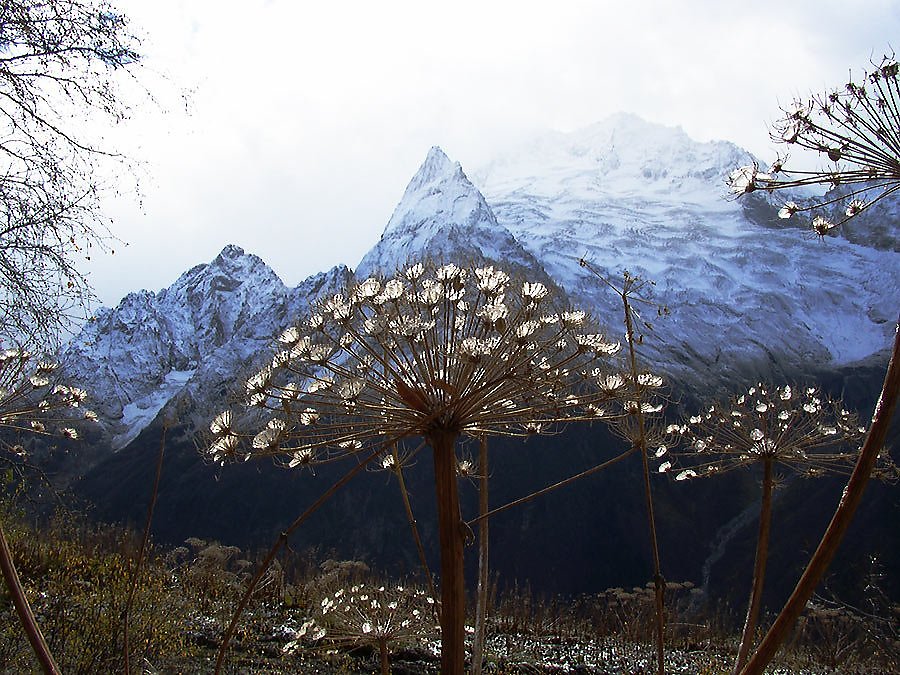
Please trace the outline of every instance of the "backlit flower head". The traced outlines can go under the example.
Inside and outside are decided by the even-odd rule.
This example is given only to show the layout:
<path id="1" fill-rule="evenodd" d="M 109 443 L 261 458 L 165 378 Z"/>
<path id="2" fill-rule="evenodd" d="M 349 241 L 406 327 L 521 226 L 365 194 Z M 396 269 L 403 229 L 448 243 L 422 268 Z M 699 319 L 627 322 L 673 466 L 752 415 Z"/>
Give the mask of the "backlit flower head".
<path id="1" fill-rule="evenodd" d="M 436 431 L 475 436 L 490 434 L 525 436 L 570 421 L 626 414 L 602 404 L 625 395 L 625 380 L 611 360 L 621 347 L 593 327 L 586 313 L 575 310 L 548 313 L 550 291 L 544 283 L 525 281 L 512 293 L 509 274 L 493 268 L 415 263 L 393 278 L 372 277 L 320 303 L 310 317 L 283 331 L 277 341 L 280 352 L 289 351 L 290 355 L 273 359 L 246 381 L 244 403 L 260 411 L 258 430 L 237 432 L 234 413 L 221 413 L 210 426 L 214 439 L 209 451 L 214 460 L 245 457 L 235 446 L 240 438 L 250 454 L 281 455 L 289 464 L 314 463 L 403 437 L 428 437 Z M 646 374 L 641 385 L 655 386 L 655 377 Z"/>
<path id="2" fill-rule="evenodd" d="M 740 167 L 731 172 L 728 179 L 728 183 L 729 191 L 736 195 L 741 195 L 750 193 L 763 188 L 773 179 L 770 174 L 760 171 L 758 165 L 753 164 Z"/>
<path id="3" fill-rule="evenodd" d="M 370 580 L 366 580 L 350 585 L 345 584 L 336 589 L 323 589 L 326 595 L 316 606 L 314 621 L 323 631 L 315 636 L 335 645 L 349 646 L 378 645 L 383 642 L 393 646 L 423 646 L 438 633 L 433 610 L 434 599 L 422 589 L 404 584 L 391 584 Z"/>
<path id="4" fill-rule="evenodd" d="M 777 160 L 777 170 L 769 174 L 761 174 L 755 166 L 737 168 L 730 176 L 731 191 L 740 195 L 761 189 L 770 192 L 807 186 L 825 186 L 833 190 L 821 199 L 810 199 L 801 206 L 792 201 L 786 202 L 779 212 L 779 217 L 788 218 L 799 212 L 818 212 L 828 208 L 828 216 L 819 214 L 810 219 L 814 233 L 822 237 L 900 188 L 900 83 L 896 61 L 892 55 L 874 63 L 855 80 L 835 89 L 796 100 L 782 110 L 782 116 L 772 125 L 771 136 L 775 142 L 788 145 L 791 149 L 816 153 L 823 166 L 808 168 L 789 166 L 786 158 Z"/>
<path id="5" fill-rule="evenodd" d="M 95 422 L 98 416 L 92 411 L 83 409 L 82 404 L 87 400 L 87 393 L 82 388 L 60 383 L 59 378 L 59 367 L 56 362 L 38 358 L 30 352 L 17 349 L 0 349 L 0 427 L 41 435 L 56 434 L 74 440 L 80 437 L 79 431 L 71 424 L 76 420 Z M 15 454 L 22 454 L 18 449 Z"/>
<path id="6" fill-rule="evenodd" d="M 690 471 L 680 476 L 679 480 L 709 475 L 767 460 L 806 476 L 814 476 L 826 471 L 847 471 L 855 460 L 865 431 L 860 425 L 856 415 L 844 409 L 839 401 L 830 400 L 818 389 L 768 385 L 760 383 L 725 403 L 716 403 L 700 414 L 692 416 L 680 429 L 682 440 L 687 449 L 673 453 Z"/>

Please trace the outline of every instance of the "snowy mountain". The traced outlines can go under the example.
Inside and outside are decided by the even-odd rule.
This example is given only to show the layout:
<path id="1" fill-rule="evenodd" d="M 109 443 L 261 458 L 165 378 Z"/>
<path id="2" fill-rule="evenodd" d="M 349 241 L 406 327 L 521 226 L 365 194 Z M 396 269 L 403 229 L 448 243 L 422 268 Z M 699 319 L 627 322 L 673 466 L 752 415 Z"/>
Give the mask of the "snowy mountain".
<path id="1" fill-rule="evenodd" d="M 439 147 L 433 147 L 406 189 L 379 241 L 363 258 L 356 270 L 356 278 L 363 279 L 376 272 L 390 274 L 410 261 L 426 257 L 449 261 L 503 261 L 505 265 L 543 276 L 539 263 L 496 218 L 482 195 L 469 180 L 458 163 L 453 163 Z"/>
<path id="2" fill-rule="evenodd" d="M 566 290 L 572 304 L 592 311 L 615 332 L 623 310 L 614 293 L 578 263 L 582 257 L 615 284 L 625 268 L 655 281 L 654 300 L 669 307 L 670 316 L 657 320 L 655 308 L 638 306 L 655 326 L 640 353 L 669 375 L 673 396 L 690 409 L 693 399 L 741 387 L 760 377 L 807 375 L 863 413 L 874 406 L 900 298 L 900 258 L 895 241 L 897 209 L 885 205 L 883 228 L 817 241 L 778 220 L 766 199 L 726 200 L 724 176 L 750 156 L 730 143 L 697 143 L 681 132 L 622 114 L 576 133 L 545 135 L 469 174 L 434 147 L 408 186 L 381 237 L 357 267 L 357 280 L 425 256 L 459 262 L 487 260 Z M 291 290 L 257 257 L 229 245 L 212 261 L 189 270 L 165 290 L 130 294 L 117 308 L 103 310 L 67 348 L 64 358 L 69 377 L 89 391 L 102 420 L 102 436 L 77 456 L 67 453 L 72 491 L 93 505 L 98 518 L 143 522 L 165 422 L 171 419 L 154 523 L 154 538 L 173 545 L 193 535 L 249 547 L 265 546 L 347 469 L 341 464 L 318 466 L 315 476 L 258 461 L 213 468 L 197 453 L 194 437 L 242 386 L 247 370 L 271 355 L 271 339 L 306 313 L 314 297 L 336 293 L 355 276 L 344 266 L 313 276 Z M 504 579 L 528 581 L 535 589 L 574 594 L 645 583 L 648 569 L 639 463 L 625 461 L 598 482 L 584 481 L 492 519 L 492 569 Z M 741 570 L 752 569 L 753 526 L 742 514 L 757 477 L 749 473 L 690 485 L 660 479 L 654 488 L 667 577 L 707 582 L 722 597 L 743 592 Z M 407 524 L 395 484 L 360 476 L 304 525 L 297 547 L 313 546 L 400 569 L 414 570 L 419 558 L 401 535 Z M 600 424 L 515 444 L 491 441 L 491 500 L 500 505 L 592 466 L 622 442 Z M 788 480 L 776 505 L 781 532 L 772 557 L 792 561 L 768 588 L 786 594 L 831 511 L 840 484 L 795 490 Z M 872 486 L 868 510 L 848 547 L 854 576 L 876 554 L 886 569 L 898 569 L 900 550 L 890 547 L 898 513 L 894 493 Z M 427 551 L 437 548 L 430 458 L 425 452 L 406 477 Z M 466 511 L 475 509 L 470 489 Z"/>
<path id="3" fill-rule="evenodd" d="M 747 153 L 728 142 L 697 143 L 680 130 L 653 125 L 631 115 L 619 115 L 572 134 L 548 134 L 476 171 L 473 176 L 498 220 L 578 302 L 586 304 L 603 318 L 621 314 L 616 298 L 577 261 L 583 257 L 615 282 L 625 269 L 655 282 L 655 300 L 669 308 L 672 317 L 655 323 L 656 330 L 644 349 L 661 366 L 691 380 L 708 380 L 710 374 L 730 378 L 745 372 L 750 363 L 761 373 L 788 368 L 846 365 L 889 347 L 900 296 L 900 257 L 889 247 L 876 248 L 835 237 L 816 242 L 796 228 L 773 227 L 774 212 L 759 201 L 726 199 L 725 178 L 732 169 L 753 160 Z"/>
<path id="4" fill-rule="evenodd" d="M 91 393 L 92 402 L 107 428 L 113 450 L 126 446 L 169 403 L 183 393 L 216 406 L 236 387 L 236 377 L 255 357 L 269 349 L 273 336 L 290 320 L 307 309 L 311 298 L 327 291 L 335 292 L 345 285 L 350 273 L 344 266 L 311 277 L 290 290 L 261 259 L 235 246 L 227 246 L 212 262 L 195 266 L 169 287 L 157 293 L 142 291 L 127 295 L 115 310 L 103 308 L 65 349 L 62 359 L 67 375 Z"/>
<path id="5" fill-rule="evenodd" d="M 583 258 L 615 284 L 626 269 L 655 282 L 654 301 L 667 307 L 671 315 L 657 322 L 655 308 L 644 311 L 655 330 L 644 339 L 643 354 L 679 385 L 729 386 L 754 378 L 852 363 L 882 351 L 890 344 L 900 291 L 900 255 L 879 236 L 877 248 L 862 238 L 814 241 L 795 228 L 775 227 L 768 203 L 726 199 L 725 178 L 732 169 L 752 159 L 730 142 L 696 143 L 681 130 L 654 125 L 630 115 L 619 115 L 575 133 L 549 133 L 475 171 L 472 180 L 438 148 L 432 148 L 408 186 L 379 240 L 357 266 L 358 280 L 380 271 L 389 275 L 409 260 L 425 257 L 455 261 L 490 260 L 566 289 L 573 304 L 592 311 L 615 332 L 621 320 L 620 300 L 578 262 Z M 133 292 L 115 309 L 103 309 L 68 347 L 63 357 L 70 375 L 92 393 L 114 449 L 125 447 L 163 408 L 186 396 L 197 404 L 199 417 L 218 408 L 255 355 L 267 355 L 271 338 L 303 312 L 317 295 L 337 292 L 352 276 L 343 266 L 313 277 L 291 290 L 258 258 L 230 245 L 212 262 L 195 267 L 159 293 Z"/>

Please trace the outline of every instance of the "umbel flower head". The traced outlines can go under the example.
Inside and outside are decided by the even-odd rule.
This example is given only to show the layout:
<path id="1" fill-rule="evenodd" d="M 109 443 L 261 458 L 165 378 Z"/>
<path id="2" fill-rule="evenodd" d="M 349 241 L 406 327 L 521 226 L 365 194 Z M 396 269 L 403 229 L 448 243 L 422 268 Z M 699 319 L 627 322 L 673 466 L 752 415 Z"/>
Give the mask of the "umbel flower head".
<path id="1" fill-rule="evenodd" d="M 309 465 L 406 437 L 432 438 L 435 434 L 524 436 L 549 429 L 569 420 L 602 418 L 622 412 L 603 403 L 624 394 L 626 379 L 612 375 L 608 365 L 621 346 L 594 328 L 585 312 L 574 310 L 558 311 L 549 302 L 550 290 L 540 282 L 514 282 L 509 275 L 491 266 L 469 267 L 415 263 L 388 279 L 372 277 L 320 302 L 309 317 L 281 333 L 274 357 L 246 381 L 245 404 L 261 412 L 255 432 L 242 434 L 231 411 L 221 413 L 210 426 L 215 438 L 208 452 L 215 461 L 259 455 L 281 455 L 289 466 Z"/>
<path id="2" fill-rule="evenodd" d="M 887 56 L 855 82 L 851 80 L 841 88 L 795 101 L 782 111 L 782 117 L 774 123 L 771 134 L 773 140 L 790 148 L 815 152 L 827 161 L 826 167 L 813 170 L 788 170 L 788 158 L 779 158 L 767 172 L 756 165 L 741 167 L 730 174 L 729 185 L 732 192 L 741 195 L 760 190 L 770 191 L 816 185 L 841 188 L 836 196 L 802 206 L 792 201 L 785 202 L 778 214 L 781 218 L 790 218 L 801 212 L 811 212 L 810 224 L 815 234 L 821 237 L 900 188 L 900 66 L 892 56 Z M 836 220 L 824 209 L 842 201 L 844 210 Z"/>
<path id="3" fill-rule="evenodd" d="M 56 425 L 69 425 L 79 418 L 89 421 L 97 421 L 94 411 L 82 408 L 87 396 L 85 391 L 77 387 L 61 384 L 57 379 L 58 363 L 38 358 L 30 352 L 19 349 L 0 349 L 0 427 L 40 435 L 49 435 L 57 432 L 67 438 L 78 438 L 78 432 L 73 426 L 62 426 L 57 430 Z M 13 446 L 18 455 L 24 453 L 22 446 Z"/>
<path id="4" fill-rule="evenodd" d="M 393 645 L 420 645 L 437 633 L 432 606 L 435 600 L 422 589 L 403 585 L 390 585 L 371 583 L 357 583 L 345 588 L 337 589 L 322 599 L 318 608 L 318 623 L 326 629 L 325 637 L 331 642 L 351 646 L 369 644 L 376 645 L 383 642 Z"/>
<path id="5" fill-rule="evenodd" d="M 682 426 L 674 425 L 669 430 L 680 433 L 689 450 L 675 453 L 685 466 L 675 477 L 680 480 L 711 475 L 765 461 L 788 468 L 804 476 L 811 477 L 849 467 L 858 455 L 858 444 L 866 433 L 855 414 L 845 410 L 839 402 L 827 399 L 817 388 L 773 387 L 759 383 L 724 404 L 714 404 L 702 413 L 692 416 Z M 673 471 L 673 463 L 667 459 L 660 467 L 661 472 Z"/>

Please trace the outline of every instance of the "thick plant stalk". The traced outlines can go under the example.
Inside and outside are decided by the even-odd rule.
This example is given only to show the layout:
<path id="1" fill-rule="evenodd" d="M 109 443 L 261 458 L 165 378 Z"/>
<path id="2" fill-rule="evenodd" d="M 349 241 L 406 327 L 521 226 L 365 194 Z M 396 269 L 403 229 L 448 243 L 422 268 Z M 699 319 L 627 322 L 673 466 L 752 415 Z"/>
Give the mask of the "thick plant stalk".
<path id="1" fill-rule="evenodd" d="M 132 576 L 129 592 L 123 616 L 123 636 L 124 670 L 125 675 L 130 675 L 130 615 L 139 578 L 149 541 L 150 530 L 155 506 L 157 500 L 165 449 L 166 432 L 168 427 L 164 424 L 162 430 L 155 477 L 142 540 Z"/>
<path id="2" fill-rule="evenodd" d="M 479 552 L 475 630 L 472 651 L 472 675 L 481 675 L 484 648 L 486 637 L 486 625 L 489 584 L 489 519 L 485 517 L 479 522 L 478 539 Z M 479 461 L 480 478 L 479 483 L 479 517 L 483 516 L 489 512 L 489 498 L 488 449 L 486 437 L 482 437 L 480 442 Z"/>
<path id="3" fill-rule="evenodd" d="M 366 457 L 336 482 L 309 507 L 281 534 L 273 545 L 249 584 L 236 609 L 224 636 L 218 652 L 214 673 L 220 675 L 230 641 L 236 629 L 239 620 L 258 584 L 280 550 L 285 546 L 290 535 L 310 516 L 356 475 L 361 471 L 373 460 L 381 454 L 381 449 L 379 448 Z"/>
<path id="4" fill-rule="evenodd" d="M 792 629 L 830 564 L 851 522 L 885 441 L 900 392 L 900 323 L 898 323 L 891 356 L 881 393 L 875 408 L 871 425 L 855 467 L 849 479 L 835 513 L 814 553 L 790 597 L 745 667 L 740 671 L 742 675 L 761 675 Z"/>
<path id="5" fill-rule="evenodd" d="M 463 675 L 465 655 L 464 627 L 465 615 L 465 586 L 463 562 L 463 523 L 460 516 L 455 445 L 457 434 L 450 432 L 438 432 L 429 438 L 433 451 L 441 559 L 441 675 Z"/>
<path id="6" fill-rule="evenodd" d="M 665 581 L 662 575 L 651 486 L 645 422 L 642 409 L 642 394 L 638 380 L 637 359 L 634 345 L 635 341 L 631 307 L 628 298 L 627 289 L 619 294 L 623 301 L 627 340 L 629 347 L 629 366 L 636 390 L 637 409 L 636 413 L 638 424 L 639 436 L 634 443 L 641 453 L 645 500 L 647 511 L 649 533 L 653 562 L 653 576 L 655 592 L 655 612 L 657 659 L 657 675 L 665 675 L 665 597 Z"/>
<path id="7" fill-rule="evenodd" d="M 49 675 L 58 675 L 60 671 L 53 657 L 27 600 L 18 574 L 15 568 L 12 556 L 5 533 L 0 522 L 0 566 L 5 582 L 10 593 L 20 622 L 44 672 Z"/>
<path id="8" fill-rule="evenodd" d="M 390 675 L 391 671 L 390 662 L 390 655 L 387 641 L 384 637 L 378 640 L 380 663 L 380 667 L 381 675 Z"/>
<path id="9" fill-rule="evenodd" d="M 766 569 L 771 521 L 772 495 L 774 482 L 773 469 L 773 462 L 771 458 L 764 460 L 763 490 L 761 500 L 759 526 L 751 592 L 739 650 L 734 669 L 734 674 L 738 674 L 746 661 L 754 640 L 760 609 Z"/>

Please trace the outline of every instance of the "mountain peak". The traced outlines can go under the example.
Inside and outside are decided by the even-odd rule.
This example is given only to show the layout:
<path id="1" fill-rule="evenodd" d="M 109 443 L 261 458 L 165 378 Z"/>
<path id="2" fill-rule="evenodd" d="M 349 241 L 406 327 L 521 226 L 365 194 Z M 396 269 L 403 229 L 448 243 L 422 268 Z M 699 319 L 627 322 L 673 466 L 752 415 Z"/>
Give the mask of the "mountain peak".
<path id="1" fill-rule="evenodd" d="M 454 225 L 468 227 L 480 225 L 496 226 L 496 221 L 482 195 L 466 176 L 459 163 L 453 163 L 439 147 L 435 146 L 429 150 L 425 160 L 411 180 L 384 231 L 382 238 L 389 234 L 399 235 L 419 233 L 425 225 L 440 228 Z"/>
<path id="2" fill-rule="evenodd" d="M 406 263 L 410 257 L 439 256 L 450 241 L 463 242 L 469 256 L 485 255 L 486 251 L 498 248 L 502 240 L 507 249 L 513 240 L 506 228 L 500 226 L 482 194 L 470 181 L 458 162 L 452 162 L 440 147 L 434 146 L 408 185 L 383 233 L 380 241 L 363 259 L 357 268 L 357 275 L 366 275 L 376 271 L 389 272 Z"/>
<path id="3" fill-rule="evenodd" d="M 232 244 L 227 244 L 222 250 L 217 258 L 222 258 L 235 259 L 241 257 L 245 255 L 245 251 L 239 246 Z"/>
<path id="4" fill-rule="evenodd" d="M 488 164 L 477 172 L 476 181 L 488 199 L 514 185 L 547 197 L 564 192 L 575 192 L 592 199 L 600 195 L 612 198 L 630 198 L 636 195 L 652 195 L 675 202 L 706 200 L 708 194 L 720 199 L 727 174 L 735 167 L 747 163 L 751 158 L 747 152 L 727 141 L 700 142 L 693 139 L 680 127 L 671 127 L 648 121 L 633 113 L 615 113 L 601 121 L 571 132 L 549 132 L 539 135 Z"/>
<path id="5" fill-rule="evenodd" d="M 413 198 L 419 193 L 430 188 L 430 187 L 448 180 L 452 181 L 461 179 L 467 181 L 459 163 L 453 163 L 439 146 L 433 146 L 429 151 L 425 159 L 408 185 L 404 195 L 404 202 L 409 198 Z"/>

